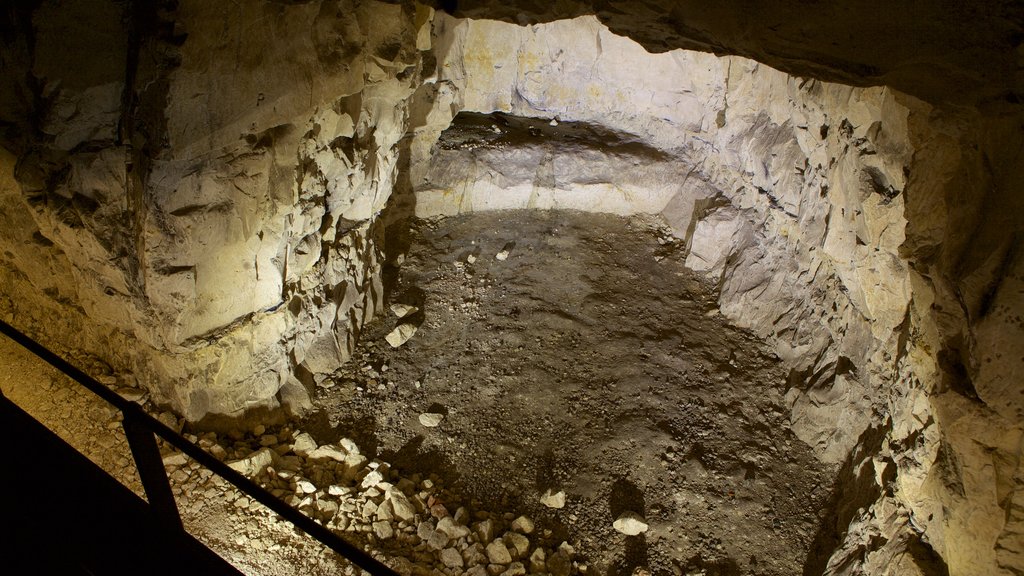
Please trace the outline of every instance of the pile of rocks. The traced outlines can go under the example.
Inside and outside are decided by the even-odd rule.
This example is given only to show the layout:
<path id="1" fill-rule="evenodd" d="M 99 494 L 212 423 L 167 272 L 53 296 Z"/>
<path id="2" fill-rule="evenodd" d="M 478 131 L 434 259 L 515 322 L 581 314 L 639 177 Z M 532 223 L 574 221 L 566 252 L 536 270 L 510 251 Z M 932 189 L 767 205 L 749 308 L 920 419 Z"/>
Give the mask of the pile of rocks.
<path id="1" fill-rule="evenodd" d="M 345 538 L 382 554 L 380 558 L 402 574 L 468 574 L 476 576 L 515 576 L 535 573 L 567 576 L 586 572 L 586 565 L 574 561 L 575 549 L 567 542 L 553 546 L 551 530 L 539 529 L 529 517 L 470 510 L 460 504 L 459 496 L 442 487 L 437 476 L 425 478 L 417 474 L 405 478 L 383 461 L 367 458 L 353 441 L 344 439 L 335 444 L 319 446 L 309 434 L 284 428 L 271 435 L 258 426 L 254 434 L 225 448 L 213 432 L 194 439 L 213 455 L 227 462 L 234 469 L 258 482 L 276 496 Z M 191 470 L 184 455 L 169 450 L 164 459 L 173 478 Z"/>

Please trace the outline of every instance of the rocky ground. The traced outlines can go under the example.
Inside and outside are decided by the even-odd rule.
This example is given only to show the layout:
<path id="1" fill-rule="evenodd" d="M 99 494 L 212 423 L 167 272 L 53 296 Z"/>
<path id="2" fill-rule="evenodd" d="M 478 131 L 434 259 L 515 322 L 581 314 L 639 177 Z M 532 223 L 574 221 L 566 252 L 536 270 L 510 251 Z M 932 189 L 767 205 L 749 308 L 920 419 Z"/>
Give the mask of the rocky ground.
<path id="1" fill-rule="evenodd" d="M 185 433 L 186 437 L 343 537 L 364 547 L 402 574 L 455 574 L 519 576 L 528 572 L 565 576 L 586 572 L 587 567 L 575 561 L 575 551 L 567 542 L 545 547 L 555 536 L 526 517 L 461 506 L 461 495 L 445 489 L 437 475 L 402 475 L 383 461 L 366 457 L 351 439 L 321 445 L 309 435 L 287 426 L 270 430 L 258 427 L 228 435 Z M 164 462 L 186 529 L 248 575 L 318 575 L 357 574 L 355 567 L 181 453 L 164 445 Z M 85 389 L 52 370 L 11 341 L 0 338 L 2 392 L 135 492 L 144 495 L 116 412 Z M 137 388 L 117 387 L 125 397 L 144 404 L 163 422 L 180 430 L 184 422 L 167 412 L 159 412 Z M 95 363 L 90 371 L 101 375 L 103 366 Z M 108 385 L 117 386 L 116 379 L 102 376 Z"/>
<path id="2" fill-rule="evenodd" d="M 322 381 L 315 414 L 304 426 L 324 438 L 348 436 L 405 472 L 433 473 L 481 508 L 526 514 L 553 531 L 550 543 L 567 540 L 598 574 L 630 573 L 800 574 L 819 523 L 818 514 L 831 488 L 829 473 L 789 430 L 783 396 L 787 376 L 768 347 L 718 315 L 714 291 L 682 266 L 683 247 L 652 221 L 570 212 L 508 211 L 417 222 L 408 237 L 392 241 L 409 247 L 392 279 L 390 314 L 365 330 L 355 358 L 335 378 Z M 627 537 L 612 526 L 626 512 L 636 513 L 648 527 L 645 533 Z M 545 495 L 564 493 L 565 506 L 553 508 L 541 503 Z"/>
<path id="3" fill-rule="evenodd" d="M 828 473 L 789 431 L 782 399 L 786 379 L 769 349 L 717 315 L 714 291 L 682 268 L 680 245 L 652 222 L 580 213 L 535 211 L 477 214 L 417 223 L 405 239 L 404 264 L 392 271 L 389 314 L 367 327 L 354 359 L 318 386 L 315 412 L 304 421 L 269 430 L 261 427 L 228 435 L 187 435 L 194 441 L 343 536 L 372 549 L 402 574 L 517 576 L 521 574 L 799 574 L 820 520 L 816 517 L 831 486 Z M 165 462 L 187 529 L 249 574 L 353 574 L 351 566 L 181 454 L 165 449 Z M 140 486 L 115 412 L 5 339 L 0 345 L 2 391 L 138 493 Z M 185 423 L 149 404 L 146 394 L 107 375 L 100 363 L 89 370 L 179 429 Z"/>

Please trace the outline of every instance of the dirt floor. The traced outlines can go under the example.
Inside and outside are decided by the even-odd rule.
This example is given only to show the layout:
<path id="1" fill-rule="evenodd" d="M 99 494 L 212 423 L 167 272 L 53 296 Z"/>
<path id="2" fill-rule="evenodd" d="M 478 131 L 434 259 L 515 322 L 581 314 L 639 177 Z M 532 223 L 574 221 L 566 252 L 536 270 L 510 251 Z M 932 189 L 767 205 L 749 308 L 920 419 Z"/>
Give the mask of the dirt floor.
<path id="1" fill-rule="evenodd" d="M 717 314 L 715 291 L 682 266 L 683 249 L 651 220 L 566 212 L 525 211 L 475 214 L 413 223 L 403 264 L 392 275 L 389 302 L 415 305 L 420 311 L 401 320 L 389 312 L 366 328 L 354 359 L 318 390 L 317 412 L 301 426 L 322 441 L 351 436 L 365 451 L 390 462 L 403 473 L 438 473 L 451 488 L 488 509 L 528 514 L 574 546 L 596 574 L 632 574 L 638 569 L 656 574 L 801 574 L 831 485 L 831 473 L 789 429 L 783 397 L 786 376 L 770 348 Z M 644 535 L 627 537 L 613 530 L 613 522 L 625 509 L 641 513 L 650 527 Z M 419 326 L 413 338 L 395 350 L 383 338 L 401 322 Z M 563 509 L 544 507 L 539 498 L 548 489 L 568 495 Z M 418 419 L 423 412 L 444 414 L 439 427 L 425 427 Z"/>

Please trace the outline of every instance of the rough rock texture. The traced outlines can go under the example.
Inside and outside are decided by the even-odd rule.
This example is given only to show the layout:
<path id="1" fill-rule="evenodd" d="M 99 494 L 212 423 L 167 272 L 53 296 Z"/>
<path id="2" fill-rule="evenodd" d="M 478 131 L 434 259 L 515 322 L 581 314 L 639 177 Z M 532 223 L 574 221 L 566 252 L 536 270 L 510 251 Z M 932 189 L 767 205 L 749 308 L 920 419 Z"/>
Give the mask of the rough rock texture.
<path id="1" fill-rule="evenodd" d="M 526 22 L 598 13 L 594 16 L 531 27 L 437 16 L 422 5 L 359 1 L 120 2 L 97 0 L 46 0 L 9 6 L 0 15 L 0 307 L 5 317 L 56 346 L 89 352 L 150 387 L 154 398 L 194 422 L 308 405 L 308 391 L 347 358 L 359 327 L 382 308 L 380 229 L 393 187 L 410 193 L 389 205 L 399 217 L 429 204 L 430 193 L 474 180 L 467 161 L 496 168 L 517 153 L 519 168 L 489 175 L 457 208 L 437 199 L 435 214 L 477 208 L 493 189 L 516 191 L 515 205 L 588 207 L 570 191 L 583 184 L 605 195 L 592 209 L 659 211 L 689 245 L 689 265 L 719 282 L 722 313 L 773 341 L 791 368 L 792 428 L 827 461 L 841 465 L 831 511 L 836 533 L 823 536 L 807 573 L 1018 573 L 1024 570 L 1024 504 L 1021 286 L 1024 263 L 1022 251 L 1022 12 L 1019 2 L 935 3 L 909 10 L 858 2 L 825 7 L 792 1 L 757 7 L 748 2 L 536 3 L 458 2 L 462 14 Z M 461 111 L 542 119 L 539 140 L 443 151 L 432 166 L 429 152 Z M 611 31 L 628 34 L 654 52 L 684 47 L 753 57 L 792 73 L 879 87 L 855 88 L 787 74 L 741 57 L 677 51 L 654 55 Z M 600 144 L 611 137 L 644 147 L 619 154 Z M 637 205 L 629 199 L 637 190 L 656 191 Z M 647 174 L 628 166 L 656 158 Z"/>
<path id="2" fill-rule="evenodd" d="M 526 27 L 490 21 L 461 20 L 439 15 L 434 30 L 439 74 L 416 96 L 407 211 L 427 215 L 513 207 L 563 207 L 617 213 L 660 211 L 690 250 L 687 264 L 719 284 L 721 309 L 730 319 L 774 341 L 791 369 L 789 400 L 794 431 L 827 461 L 841 465 L 833 496 L 834 533 L 822 532 L 807 571 L 844 573 L 859 566 L 873 573 L 932 572 L 943 564 L 956 575 L 1011 570 L 1020 562 L 1019 491 L 1022 425 L 1016 374 L 1021 360 L 1008 351 L 1022 346 L 1015 290 L 1019 221 L 1008 215 L 1022 213 L 1007 175 L 1021 173 L 1019 117 L 988 118 L 969 111 L 936 107 L 886 88 L 855 88 L 789 76 L 750 60 L 679 51 L 652 55 L 588 17 Z M 601 168 L 631 159 L 615 150 L 623 140 L 644 150 L 648 172 Z M 654 201 L 602 194 L 600 188 L 655 190 Z M 985 213 L 997 218 L 998 226 L 980 228 Z M 584 188 L 598 191 L 580 202 L 573 195 Z M 963 215 L 949 202 L 962 199 Z"/>
<path id="3" fill-rule="evenodd" d="M 1021 67 L 1022 33 L 1024 26 L 1024 5 L 1012 0 L 988 0 L 972 2 L 932 2 L 909 5 L 861 0 L 840 3 L 787 1 L 766 3 L 747 0 L 722 0 L 712 3 L 696 0 L 651 0 L 640 2 L 605 0 L 558 0 L 554 2 L 514 2 L 494 0 L 437 0 L 434 5 L 453 11 L 459 17 L 497 19 L 524 25 L 594 14 L 614 33 L 632 38 L 652 52 L 664 52 L 679 48 L 752 58 L 789 73 L 862 86 L 886 84 L 929 101 L 990 105 L 1016 105 L 1024 95 L 1024 74 Z"/>
<path id="4" fill-rule="evenodd" d="M 241 416 L 258 408 L 303 405 L 304 391 L 347 359 L 356 329 L 383 306 L 374 218 L 389 198 L 398 158 L 395 147 L 405 130 L 405 101 L 418 85 L 423 32 L 429 32 L 429 9 L 373 2 L 282 4 L 250 0 L 225 8 L 205 2 L 180 2 L 173 13 L 147 7 L 132 15 L 120 14 L 120 3 L 78 1 L 46 3 L 33 14 L 12 10 L 12 28 L 34 36 L 34 50 L 18 50 L 25 37 L 15 35 L 4 56 L 24 65 L 31 79 L 17 96 L 37 99 L 23 113 L 39 125 L 36 139 L 17 131 L 0 158 L 0 191 L 4 196 L 4 310 L 16 314 L 19 325 L 48 337 L 71 335 L 66 346 L 88 350 L 151 386 L 158 398 L 195 422 L 210 416 Z M 77 39 L 68 47 L 53 39 L 65 33 Z"/>

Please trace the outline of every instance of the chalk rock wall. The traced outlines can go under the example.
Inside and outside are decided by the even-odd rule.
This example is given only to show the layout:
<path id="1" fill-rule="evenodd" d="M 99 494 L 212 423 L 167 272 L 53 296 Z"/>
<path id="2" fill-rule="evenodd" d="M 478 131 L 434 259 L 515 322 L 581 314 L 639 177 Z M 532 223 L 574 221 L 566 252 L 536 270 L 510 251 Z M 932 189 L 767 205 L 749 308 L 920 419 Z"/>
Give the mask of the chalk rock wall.
<path id="1" fill-rule="evenodd" d="M 1021 209 L 1010 174 L 1021 175 L 1020 117 L 989 119 L 961 110 L 937 108 L 886 88 L 858 88 L 793 77 L 747 59 L 681 51 L 652 55 L 588 17 L 529 26 L 438 16 L 434 25 L 438 73 L 414 98 L 409 182 L 404 196 L 416 214 L 429 215 L 512 207 L 560 207 L 616 213 L 658 212 L 688 245 L 687 265 L 719 286 L 721 312 L 772 341 L 792 372 L 787 385 L 793 431 L 838 468 L 829 519 L 819 530 L 807 573 L 931 574 L 1015 573 L 1020 563 L 1021 438 L 1024 412 L 1019 412 L 1022 337 L 1018 318 L 1017 268 Z M 615 151 L 625 141 L 645 149 L 643 159 Z M 633 197 L 628 190 L 643 187 L 654 194 Z M 634 161 L 648 170 L 629 170 Z"/>
<path id="2" fill-rule="evenodd" d="M 977 48 L 942 57 L 963 89 L 950 98 L 962 104 L 988 103 L 986 112 L 925 103 L 886 88 L 856 88 L 791 76 L 741 57 L 672 50 L 655 56 L 590 17 L 529 26 L 452 18 L 415 4 L 347 0 L 135 3 L 43 0 L 36 6 L 17 2 L 0 20 L 0 314 L 53 346 L 103 357 L 113 372 L 136 377 L 160 400 L 196 423 L 305 405 L 312 387 L 347 359 L 360 326 L 381 309 L 381 210 L 426 215 L 505 207 L 572 208 L 624 213 L 660 213 L 687 246 L 686 264 L 719 287 L 721 313 L 774 342 L 792 374 L 787 386 L 794 432 L 837 468 L 837 483 L 806 574 L 1018 574 L 1024 572 L 1024 425 L 1022 282 L 1024 123 L 1014 102 L 1018 49 L 1005 49 L 1017 11 L 989 11 L 992 34 L 964 41 Z M 805 4 L 786 5 L 779 50 L 744 44 L 747 34 L 710 9 L 700 31 L 682 24 L 694 21 L 645 3 L 599 16 L 658 50 L 679 46 L 762 56 L 792 70 L 871 83 L 878 65 L 884 79 L 940 103 L 948 84 L 912 51 L 874 50 L 865 62 L 845 43 L 817 52 L 807 34 L 831 34 L 832 28 L 800 24 Z M 943 39 L 937 50 L 957 45 L 913 18 L 913 37 Z M 577 17 L 587 6 L 562 1 L 545 9 Z M 475 8 L 517 20 L 515 3 Z M 964 20 L 955 10 L 934 22 Z M 874 19 L 848 15 L 863 28 Z"/>
<path id="3" fill-rule="evenodd" d="M 193 422 L 285 407 L 300 411 L 312 386 L 347 360 L 356 332 L 382 305 L 376 218 L 387 202 L 395 177 L 397 143 L 405 131 L 405 102 L 420 83 L 421 50 L 429 47 L 429 8 L 376 2 L 318 2 L 295 4 L 248 0 L 229 5 L 187 1 L 141 16 L 120 13 L 120 3 L 51 2 L 19 23 L 33 30 L 38 43 L 73 26 L 84 50 L 114 39 L 121 51 L 84 69 L 46 52 L 62 45 L 54 39 L 34 52 L 8 49 L 42 84 L 36 108 L 25 111 L 40 118 L 44 137 L 21 146 L 13 141 L 0 159 L 4 219 L 18 223 L 4 230 L 4 307 L 21 327 L 109 360 L 116 369 L 128 369 L 159 398 Z M 133 44 L 146 25 L 145 41 Z"/>
<path id="4" fill-rule="evenodd" d="M 886 88 L 859 89 L 798 79 L 745 59 L 682 51 L 651 55 L 631 40 L 614 35 L 592 16 L 526 27 L 498 22 L 459 20 L 439 14 L 435 24 L 439 75 L 416 103 L 434 106 L 423 126 L 415 127 L 410 176 L 418 215 L 530 206 L 550 196 L 549 206 L 617 213 L 659 213 L 689 247 L 687 264 L 721 287 L 722 311 L 737 322 L 777 341 L 779 352 L 798 375 L 791 393 L 794 430 L 831 462 L 843 461 L 881 407 L 880 391 L 892 368 L 869 370 L 873 356 L 893 338 L 905 317 L 910 296 L 907 266 L 897 253 L 904 238 L 903 191 L 913 149 L 907 132 L 908 107 Z M 472 138 L 449 145 L 459 121 L 447 128 L 457 111 L 493 113 Z M 513 117 L 545 120 L 517 138 Z M 583 136 L 577 126 L 603 126 L 607 134 Z M 621 141 L 645 151 L 645 155 L 623 153 Z"/>

